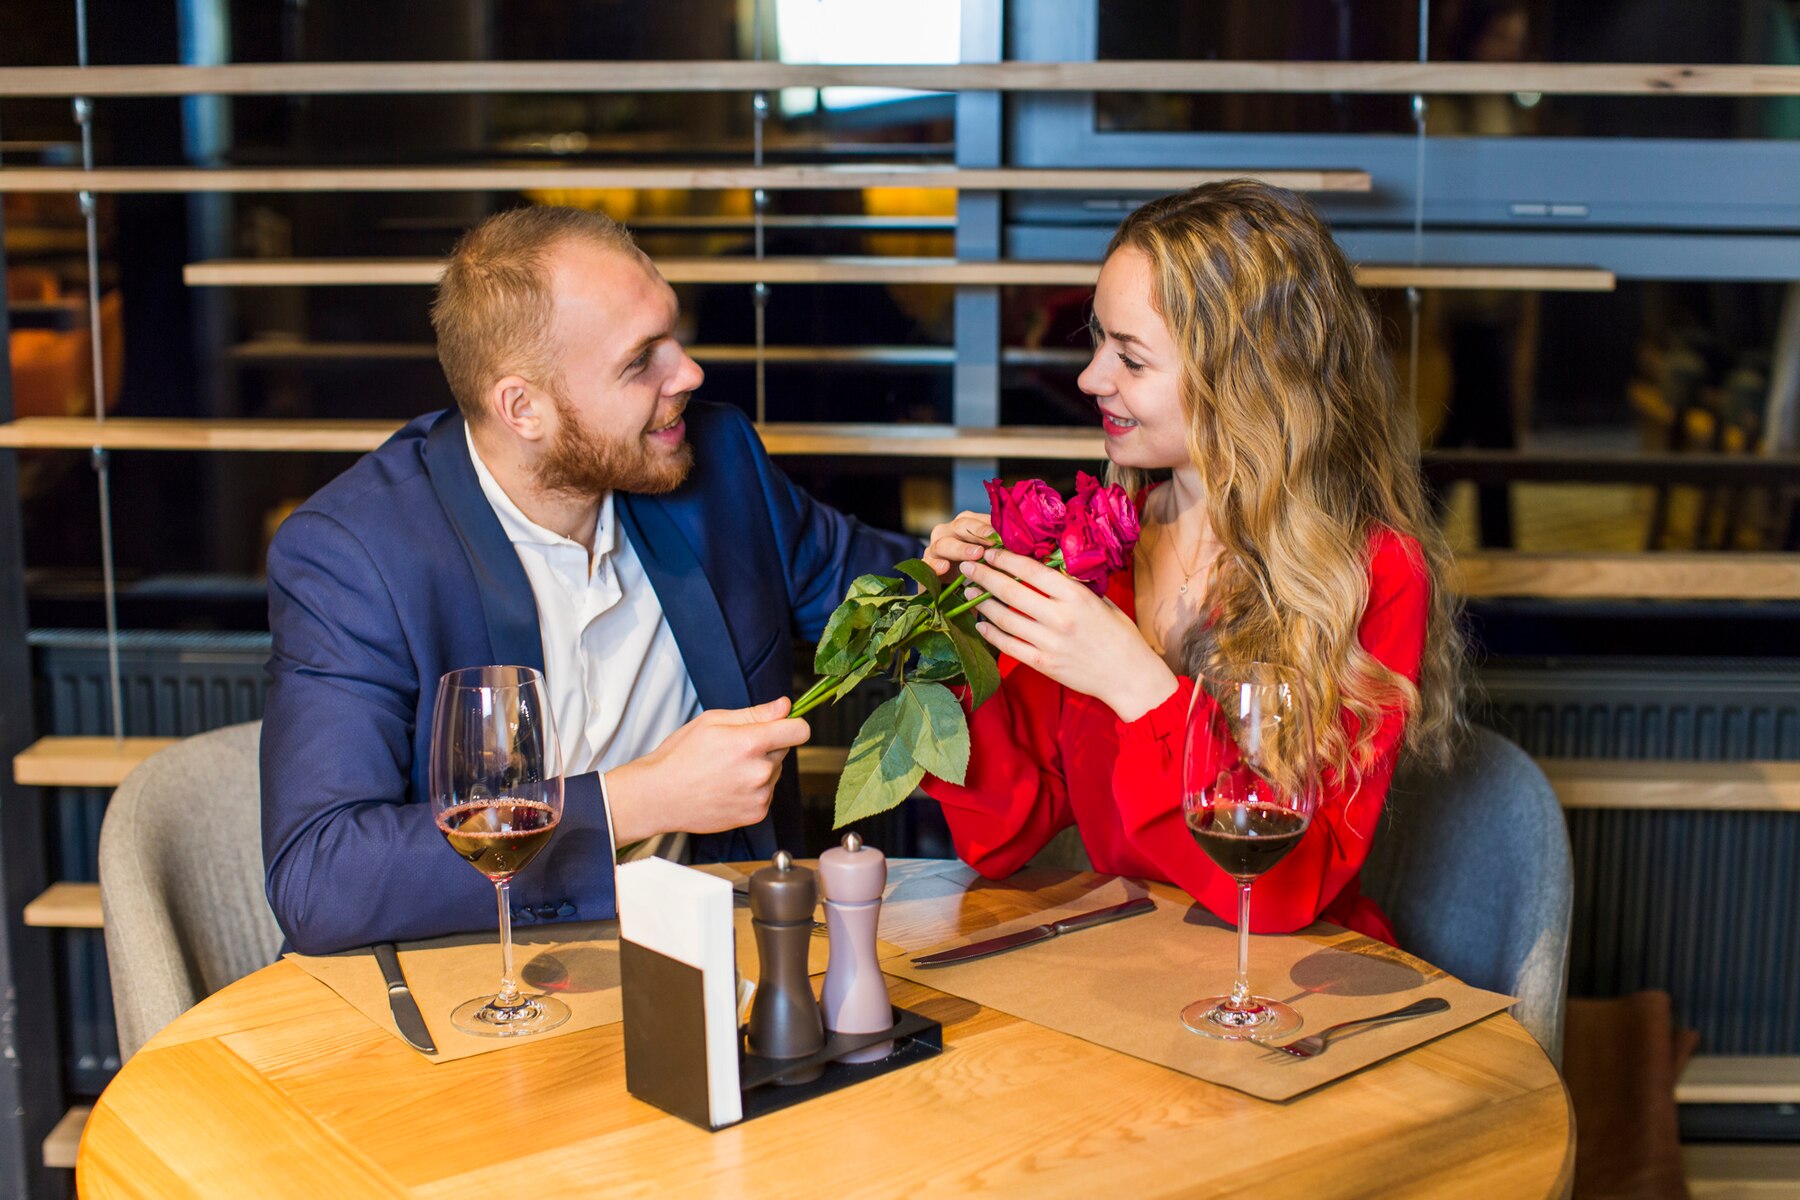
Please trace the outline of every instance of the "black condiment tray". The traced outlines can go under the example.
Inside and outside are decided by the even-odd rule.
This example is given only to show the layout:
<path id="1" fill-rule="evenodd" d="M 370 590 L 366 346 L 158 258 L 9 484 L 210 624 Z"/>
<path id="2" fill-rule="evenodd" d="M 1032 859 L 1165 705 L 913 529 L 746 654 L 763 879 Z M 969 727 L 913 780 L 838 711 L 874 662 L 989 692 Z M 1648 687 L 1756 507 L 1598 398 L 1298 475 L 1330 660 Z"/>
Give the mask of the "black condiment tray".
<path id="1" fill-rule="evenodd" d="M 869 1034 L 829 1033 L 821 1051 L 801 1058 L 771 1059 L 753 1054 L 740 1046 L 739 1075 L 743 1117 L 745 1121 L 869 1080 L 937 1055 L 944 1049 L 941 1023 L 894 1006 L 894 1024 L 886 1030 Z M 832 1061 L 838 1057 L 889 1040 L 896 1042 L 893 1052 L 877 1062 L 849 1064 Z M 816 1079 L 802 1084 L 785 1085 L 774 1082 L 778 1077 L 822 1063 L 825 1071 Z"/>

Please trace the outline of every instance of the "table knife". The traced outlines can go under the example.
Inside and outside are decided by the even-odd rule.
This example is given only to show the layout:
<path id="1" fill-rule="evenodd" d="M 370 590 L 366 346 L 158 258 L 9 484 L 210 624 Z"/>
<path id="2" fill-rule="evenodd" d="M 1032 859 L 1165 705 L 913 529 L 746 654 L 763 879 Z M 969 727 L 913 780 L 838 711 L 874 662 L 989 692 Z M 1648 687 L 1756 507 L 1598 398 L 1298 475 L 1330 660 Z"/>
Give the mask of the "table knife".
<path id="1" fill-rule="evenodd" d="M 1150 897 L 1141 897 L 1117 905 L 1065 918 L 1055 922 L 912 959 L 913 966 L 923 968 L 946 966 L 998 954 L 1074 931 L 1152 911 L 1156 905 Z"/>
<path id="2" fill-rule="evenodd" d="M 436 1054 L 437 1049 L 401 970 L 395 945 L 391 942 L 378 944 L 373 947 L 375 956 L 387 985 L 390 1008 L 398 1029 L 407 1042 L 422 1052 Z"/>

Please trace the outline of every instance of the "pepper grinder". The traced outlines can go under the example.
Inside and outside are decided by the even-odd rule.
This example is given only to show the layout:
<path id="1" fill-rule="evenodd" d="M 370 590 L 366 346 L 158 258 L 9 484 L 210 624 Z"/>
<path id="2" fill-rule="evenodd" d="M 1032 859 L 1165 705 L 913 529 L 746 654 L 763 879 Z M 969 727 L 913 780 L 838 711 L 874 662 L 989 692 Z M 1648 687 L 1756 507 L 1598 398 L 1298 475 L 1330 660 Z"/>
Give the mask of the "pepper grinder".
<path id="1" fill-rule="evenodd" d="M 822 994 L 823 1019 L 827 1031 L 853 1034 L 875 1033 L 892 1027 L 895 1020 L 885 981 L 878 964 L 877 925 L 887 873 L 883 852 L 864 846 L 858 833 L 847 833 L 840 847 L 827 850 L 820 858 L 818 872 L 825 896 L 825 906 L 831 951 Z M 847 1063 L 868 1063 L 886 1058 L 893 1050 L 892 1040 L 845 1054 L 835 1061 Z"/>
<path id="2" fill-rule="evenodd" d="M 760 960 L 760 976 L 748 1023 L 748 1047 L 751 1053 L 770 1059 L 802 1058 L 817 1053 L 825 1043 L 820 1010 L 812 992 L 807 968 L 812 918 L 817 899 L 817 884 L 813 871 L 795 866 L 789 853 L 779 850 L 770 865 L 753 873 L 748 884 L 749 907 Z M 808 1083 L 822 1075 L 823 1064 L 778 1076 L 773 1082 L 784 1085 Z"/>

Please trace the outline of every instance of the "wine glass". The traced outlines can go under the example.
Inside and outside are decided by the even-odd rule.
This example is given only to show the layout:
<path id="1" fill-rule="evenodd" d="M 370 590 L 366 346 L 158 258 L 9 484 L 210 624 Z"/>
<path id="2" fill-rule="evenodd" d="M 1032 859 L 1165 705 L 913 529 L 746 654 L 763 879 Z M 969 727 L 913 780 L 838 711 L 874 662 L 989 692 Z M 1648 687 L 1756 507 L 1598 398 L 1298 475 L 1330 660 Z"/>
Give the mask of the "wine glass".
<path id="1" fill-rule="evenodd" d="M 452 1022 L 460 1031 L 483 1036 L 517 1036 L 550 1030 L 569 1019 L 568 1007 L 553 997 L 520 993 L 514 976 L 508 884 L 546 847 L 563 813 L 564 793 L 560 756 L 544 676 L 532 667 L 488 666 L 452 671 L 441 677 L 434 710 L 429 771 L 430 798 L 436 822 L 452 848 L 496 885 L 503 975 L 498 992 L 470 1000 L 453 1010 Z"/>
<path id="2" fill-rule="evenodd" d="M 1303 1018 L 1287 1004 L 1252 994 L 1248 980 L 1249 922 L 1252 883 L 1301 842 L 1317 803 L 1318 781 L 1310 714 L 1295 671 L 1280 665 L 1253 663 L 1225 674 L 1197 678 L 1188 718 L 1182 777 L 1183 818 L 1200 848 L 1239 884 L 1237 973 L 1230 994 L 1204 998 L 1183 1008 L 1181 1020 L 1191 1031 L 1220 1039 L 1262 1041 L 1298 1031 Z"/>

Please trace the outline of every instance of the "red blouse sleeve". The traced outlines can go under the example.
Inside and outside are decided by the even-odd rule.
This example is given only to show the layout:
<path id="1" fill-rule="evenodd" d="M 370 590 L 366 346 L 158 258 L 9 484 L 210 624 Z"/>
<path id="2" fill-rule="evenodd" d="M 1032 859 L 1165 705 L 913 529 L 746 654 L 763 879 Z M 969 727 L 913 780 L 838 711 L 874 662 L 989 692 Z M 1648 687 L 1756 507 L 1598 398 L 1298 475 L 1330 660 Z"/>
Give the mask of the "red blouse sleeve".
<path id="1" fill-rule="evenodd" d="M 1074 822 L 1061 761 L 1058 735 L 1062 716 L 1063 688 L 1049 679 L 1002 656 L 1003 685 L 969 717 L 972 752 L 963 786 L 927 775 L 922 789 L 941 803 L 959 858 L 988 878 L 1002 878 L 1019 869 L 1059 831 Z"/>
<path id="2" fill-rule="evenodd" d="M 1291 932 L 1315 921 L 1357 875 L 1367 857 L 1394 770 L 1404 726 L 1402 709 L 1385 710 L 1375 735 L 1373 764 L 1360 777 L 1342 778 L 1327 770 L 1315 817 L 1299 845 L 1255 884 L 1250 928 L 1257 933 Z M 1174 695 L 1137 721 L 1120 723 L 1120 753 L 1114 769 L 1114 791 L 1126 837 L 1172 881 L 1215 914 L 1234 924 L 1237 917 L 1237 883 L 1202 852 L 1186 829 L 1181 812 L 1179 766 L 1193 681 L 1183 676 Z M 1364 648 L 1386 666 L 1417 683 L 1427 623 L 1430 584 L 1416 542 L 1387 531 L 1377 536 L 1372 547 L 1370 600 L 1358 632 Z M 1346 727 L 1354 732 L 1354 718 L 1345 714 Z"/>

